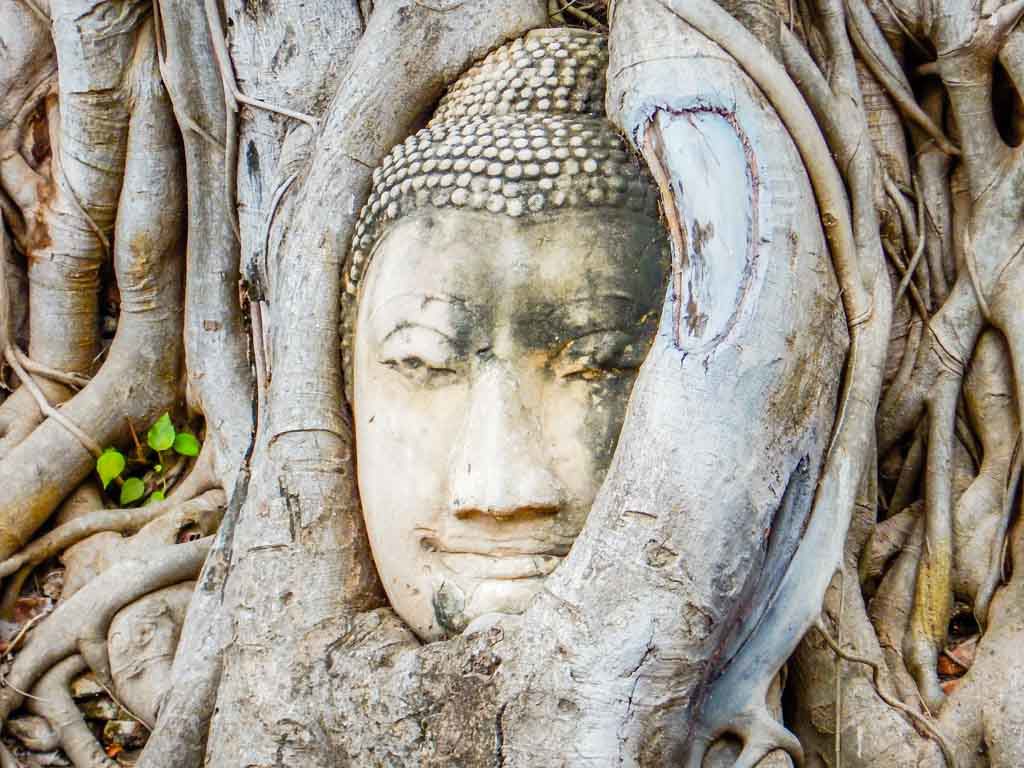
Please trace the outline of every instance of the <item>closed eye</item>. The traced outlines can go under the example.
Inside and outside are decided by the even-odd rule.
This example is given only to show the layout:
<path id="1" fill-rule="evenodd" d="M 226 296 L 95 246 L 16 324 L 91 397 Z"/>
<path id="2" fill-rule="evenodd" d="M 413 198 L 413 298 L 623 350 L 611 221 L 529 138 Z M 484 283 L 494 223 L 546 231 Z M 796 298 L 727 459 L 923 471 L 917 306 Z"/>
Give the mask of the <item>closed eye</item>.
<path id="1" fill-rule="evenodd" d="M 606 329 L 592 332 L 572 340 L 562 347 L 552 366 L 558 376 L 564 379 L 590 381 L 601 380 L 617 375 L 632 374 L 641 366 L 648 347 L 635 334 L 616 329 Z"/>
<path id="2" fill-rule="evenodd" d="M 378 351 L 377 358 L 379 362 L 419 386 L 435 386 L 452 382 L 456 380 L 459 357 L 451 337 L 430 326 L 404 321 L 386 335 Z"/>
<path id="3" fill-rule="evenodd" d="M 411 374 L 424 371 L 433 374 L 455 374 L 456 370 L 443 364 L 430 364 L 418 356 L 410 355 L 399 359 L 393 358 L 385 359 L 380 362 L 385 365 L 395 370 L 405 373 Z"/>
<path id="4" fill-rule="evenodd" d="M 434 362 L 412 353 L 399 356 L 381 358 L 380 363 L 389 368 L 417 386 L 428 387 L 442 386 L 453 383 L 457 380 L 458 373 L 453 363 L 445 362 Z"/>

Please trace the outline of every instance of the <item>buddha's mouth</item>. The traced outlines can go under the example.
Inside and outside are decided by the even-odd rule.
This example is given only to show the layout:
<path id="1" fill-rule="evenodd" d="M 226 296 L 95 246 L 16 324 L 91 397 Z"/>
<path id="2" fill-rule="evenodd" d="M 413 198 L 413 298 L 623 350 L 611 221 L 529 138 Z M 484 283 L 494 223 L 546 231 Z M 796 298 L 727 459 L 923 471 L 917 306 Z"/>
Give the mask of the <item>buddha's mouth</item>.
<path id="1" fill-rule="evenodd" d="M 456 575 L 480 579 L 507 580 L 516 580 L 547 577 L 563 559 L 563 555 L 547 554 L 483 554 L 475 552 L 439 551 L 438 555 L 441 562 L 446 568 Z"/>
<path id="2" fill-rule="evenodd" d="M 434 530 L 419 529 L 419 544 L 424 551 L 434 553 L 444 566 L 454 574 L 472 577 L 496 579 L 519 579 L 545 576 L 551 573 L 568 552 L 572 542 L 552 542 L 531 537 L 502 539 L 497 540 L 482 536 L 440 535 Z"/>

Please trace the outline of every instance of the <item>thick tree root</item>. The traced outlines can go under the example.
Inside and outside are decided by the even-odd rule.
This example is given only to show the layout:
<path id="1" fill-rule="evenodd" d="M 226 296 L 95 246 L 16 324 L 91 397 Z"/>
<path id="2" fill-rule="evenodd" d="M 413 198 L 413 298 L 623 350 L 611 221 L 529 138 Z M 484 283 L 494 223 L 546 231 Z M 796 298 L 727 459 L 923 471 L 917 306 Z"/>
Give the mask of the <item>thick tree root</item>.
<path id="1" fill-rule="evenodd" d="M 206 445 L 213 449 L 212 459 L 219 484 L 231 489 L 250 440 L 254 419 L 251 402 L 253 386 L 247 353 L 247 337 L 239 293 L 241 253 L 236 228 L 235 183 L 225 196 L 225 175 L 237 167 L 237 115 L 229 106 L 230 92 L 226 91 L 214 52 L 205 5 L 201 0 L 161 0 L 153 5 L 160 49 L 160 70 L 181 129 L 188 183 L 187 259 L 184 311 L 187 403 L 206 418 Z M 211 9 L 219 25 L 219 13 Z"/>
<path id="2" fill-rule="evenodd" d="M 953 603 L 953 519 L 952 486 L 954 428 L 957 402 L 962 380 L 959 372 L 944 371 L 935 384 L 928 402 L 927 476 L 925 506 L 925 538 L 923 550 L 918 566 L 914 600 L 909 632 L 904 639 L 904 655 L 929 710 L 935 714 L 945 699 L 937 677 L 938 655 L 945 640 Z"/>
<path id="3" fill-rule="evenodd" d="M 799 547 L 759 624 L 751 629 L 749 638 L 712 684 L 694 725 L 686 765 L 699 768 L 709 744 L 724 733 L 740 737 L 744 747 L 736 765 L 752 766 L 775 748 L 785 748 L 798 763 L 803 759 L 799 742 L 772 718 L 765 705 L 768 686 L 806 631 L 817 621 L 824 592 L 840 560 L 860 480 L 866 466 L 880 385 L 891 313 L 891 291 L 880 261 L 881 251 L 872 252 L 870 239 L 865 241 L 865 258 L 860 258 L 854 240 L 845 188 L 813 115 L 788 76 L 745 29 L 713 3 L 664 0 L 672 12 L 723 47 L 764 91 L 790 132 L 804 160 L 814 188 L 844 300 L 852 336 L 845 389 L 831 447 L 815 500 L 811 520 Z M 877 224 L 873 241 L 877 244 Z"/>
<path id="4" fill-rule="evenodd" d="M 91 383 L 64 405 L 60 413 L 101 445 L 109 445 L 127 437 L 128 421 L 143 429 L 174 401 L 177 386 L 181 343 L 181 239 L 184 211 L 182 165 L 172 111 L 158 78 L 151 30 L 147 28 L 140 34 L 133 72 L 134 107 L 128 133 L 128 159 L 124 173 L 124 186 L 117 215 L 115 267 L 122 299 L 120 324 L 107 360 Z M 0 557 L 7 558 L 19 550 L 66 495 L 92 471 L 94 458 L 76 437 L 53 419 L 44 422 L 0 463 Z"/>
<path id="5" fill-rule="evenodd" d="M 981 627 L 985 625 L 990 601 L 1002 575 L 1004 549 L 1019 477 L 1021 456 L 1019 430 L 1012 372 L 1007 365 L 1008 351 L 1001 335 L 992 329 L 984 332 L 979 340 L 965 379 L 964 396 L 967 413 L 981 443 L 982 457 L 977 476 L 958 501 L 954 516 L 955 588 L 963 598 L 973 602 L 975 616 Z"/>
<path id="6" fill-rule="evenodd" d="M 107 653 L 107 631 L 111 621 L 121 608 L 144 595 L 167 586 L 195 578 L 213 541 L 209 538 L 155 550 L 144 560 L 129 560 L 116 565 L 95 579 L 61 605 L 36 628 L 23 649 L 19 652 L 0 692 L 0 723 L 4 722 L 13 710 L 23 703 L 27 691 L 54 665 L 76 653 L 81 655 L 103 685 L 109 687 L 113 685 Z"/>
<path id="7" fill-rule="evenodd" d="M 31 711 L 46 718 L 56 732 L 62 749 L 76 768 L 117 768 L 118 763 L 108 757 L 96 739 L 70 694 L 70 686 L 73 680 L 87 670 L 86 662 L 81 655 L 74 655 L 58 663 L 43 676 L 35 686 L 26 707 Z"/>

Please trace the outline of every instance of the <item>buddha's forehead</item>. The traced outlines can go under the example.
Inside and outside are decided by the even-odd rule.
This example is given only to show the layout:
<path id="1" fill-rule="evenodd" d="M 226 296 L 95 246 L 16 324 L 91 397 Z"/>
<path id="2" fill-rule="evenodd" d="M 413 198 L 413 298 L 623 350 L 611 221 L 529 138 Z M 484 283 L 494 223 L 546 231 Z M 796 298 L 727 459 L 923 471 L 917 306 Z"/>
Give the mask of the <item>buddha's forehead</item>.
<path id="1" fill-rule="evenodd" d="M 378 244 L 361 304 L 373 306 L 404 294 L 444 295 L 467 305 L 526 304 L 569 302 L 598 294 L 618 294 L 645 302 L 661 283 L 665 266 L 663 256 L 665 238 L 659 224 L 643 214 L 625 210 L 585 209 L 523 220 L 477 212 L 446 210 L 425 212 L 396 224 Z"/>

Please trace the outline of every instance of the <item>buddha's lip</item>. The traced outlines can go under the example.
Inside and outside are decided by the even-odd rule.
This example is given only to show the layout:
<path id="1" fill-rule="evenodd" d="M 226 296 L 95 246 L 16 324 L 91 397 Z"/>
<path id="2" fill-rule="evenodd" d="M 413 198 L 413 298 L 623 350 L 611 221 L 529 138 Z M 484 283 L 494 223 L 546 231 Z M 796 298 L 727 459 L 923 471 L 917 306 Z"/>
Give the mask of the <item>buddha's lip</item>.
<path id="1" fill-rule="evenodd" d="M 433 531 L 420 537 L 420 543 L 425 549 L 443 554 L 464 555 L 473 555 L 491 558 L 542 557 L 563 557 L 568 554 L 572 541 L 560 542 L 544 541 L 532 538 L 502 539 L 472 536 L 438 536 Z"/>
<path id="2" fill-rule="evenodd" d="M 514 580 L 545 577 L 551 573 L 563 559 L 562 555 L 544 554 L 496 555 L 471 552 L 439 551 L 439 558 L 444 566 L 456 574 L 496 580 Z"/>

